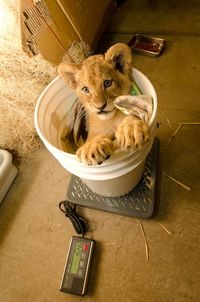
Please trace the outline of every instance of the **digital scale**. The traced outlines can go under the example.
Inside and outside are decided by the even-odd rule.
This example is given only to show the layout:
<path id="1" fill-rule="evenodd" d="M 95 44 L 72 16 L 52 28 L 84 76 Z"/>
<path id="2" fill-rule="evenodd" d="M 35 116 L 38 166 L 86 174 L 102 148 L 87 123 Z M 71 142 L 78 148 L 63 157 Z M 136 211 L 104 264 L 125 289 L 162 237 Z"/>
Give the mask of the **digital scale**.
<path id="1" fill-rule="evenodd" d="M 84 295 L 86 292 L 89 273 L 90 268 L 91 264 L 91 259 L 94 247 L 94 240 L 73 236 L 71 239 L 70 245 L 66 262 L 62 280 L 60 290 L 64 292 L 79 295 Z"/>
<path id="2" fill-rule="evenodd" d="M 65 216 L 70 217 L 71 213 L 78 216 L 76 212 L 76 205 L 90 208 L 98 210 L 101 210 L 137 218 L 149 218 L 154 214 L 156 196 L 157 174 L 159 151 L 159 139 L 155 138 L 152 148 L 147 157 L 142 178 L 138 185 L 130 192 L 124 196 L 116 197 L 105 197 L 95 193 L 88 188 L 80 178 L 76 176 L 72 176 L 66 196 L 66 202 L 74 207 L 69 208 L 69 212 Z M 84 295 L 86 292 L 89 273 L 94 245 L 94 240 L 78 237 L 72 237 L 64 272 L 60 290 L 69 293 L 80 295 Z M 79 215 L 78 219 L 84 219 Z"/>

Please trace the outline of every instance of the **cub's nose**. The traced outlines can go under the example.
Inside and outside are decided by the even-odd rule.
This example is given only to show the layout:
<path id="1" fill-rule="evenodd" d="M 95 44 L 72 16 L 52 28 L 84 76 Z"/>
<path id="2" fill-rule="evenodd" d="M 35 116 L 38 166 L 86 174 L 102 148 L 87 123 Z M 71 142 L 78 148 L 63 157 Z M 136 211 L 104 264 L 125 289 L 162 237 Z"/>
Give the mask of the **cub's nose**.
<path id="1" fill-rule="evenodd" d="M 94 106 L 95 108 L 100 110 L 101 111 L 106 107 L 107 103 L 104 103 L 104 105 L 100 107 Z"/>

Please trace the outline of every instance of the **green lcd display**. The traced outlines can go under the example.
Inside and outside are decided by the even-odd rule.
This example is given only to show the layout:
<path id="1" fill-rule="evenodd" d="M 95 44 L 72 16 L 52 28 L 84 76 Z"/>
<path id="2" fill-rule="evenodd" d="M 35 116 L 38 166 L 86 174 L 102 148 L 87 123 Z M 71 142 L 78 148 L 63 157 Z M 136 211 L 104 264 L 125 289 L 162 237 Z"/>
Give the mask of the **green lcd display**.
<path id="1" fill-rule="evenodd" d="M 81 256 L 82 247 L 82 243 L 76 243 L 73 256 L 72 261 L 71 268 L 70 272 L 74 274 L 77 274 L 78 269 Z"/>

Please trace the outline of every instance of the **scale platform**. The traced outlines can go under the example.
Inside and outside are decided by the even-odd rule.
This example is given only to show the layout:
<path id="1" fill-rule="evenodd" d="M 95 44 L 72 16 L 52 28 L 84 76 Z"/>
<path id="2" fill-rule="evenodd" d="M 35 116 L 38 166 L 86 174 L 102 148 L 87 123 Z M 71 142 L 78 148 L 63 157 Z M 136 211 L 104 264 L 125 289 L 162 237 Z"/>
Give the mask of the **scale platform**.
<path id="1" fill-rule="evenodd" d="M 70 203 L 81 206 L 98 210 L 101 210 L 137 218 L 147 218 L 151 217 L 154 212 L 156 197 L 157 171 L 159 152 L 159 139 L 155 138 L 152 148 L 147 157 L 142 178 L 138 185 L 130 192 L 128 194 L 118 197 L 105 197 L 95 193 L 78 177 L 73 175 L 70 182 L 67 193 L 66 198 Z"/>

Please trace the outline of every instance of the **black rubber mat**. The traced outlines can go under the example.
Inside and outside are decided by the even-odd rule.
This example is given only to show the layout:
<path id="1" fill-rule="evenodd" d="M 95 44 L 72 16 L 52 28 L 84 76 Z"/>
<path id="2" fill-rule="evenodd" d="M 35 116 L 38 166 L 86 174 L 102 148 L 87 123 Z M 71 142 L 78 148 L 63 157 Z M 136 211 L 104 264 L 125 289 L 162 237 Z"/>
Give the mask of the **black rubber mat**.
<path id="1" fill-rule="evenodd" d="M 76 176 L 72 176 L 67 192 L 66 199 L 70 202 L 74 204 L 86 207 L 110 212 L 114 213 L 133 217 L 138 218 L 147 218 L 153 215 L 155 205 L 156 187 L 157 170 L 159 150 L 159 139 L 155 138 L 152 148 L 147 157 L 144 169 L 143 177 L 139 183 L 132 191 L 125 195 L 118 197 L 105 197 L 97 194 L 92 191 L 88 188 L 80 178 Z"/>

